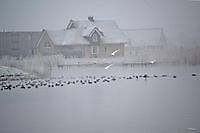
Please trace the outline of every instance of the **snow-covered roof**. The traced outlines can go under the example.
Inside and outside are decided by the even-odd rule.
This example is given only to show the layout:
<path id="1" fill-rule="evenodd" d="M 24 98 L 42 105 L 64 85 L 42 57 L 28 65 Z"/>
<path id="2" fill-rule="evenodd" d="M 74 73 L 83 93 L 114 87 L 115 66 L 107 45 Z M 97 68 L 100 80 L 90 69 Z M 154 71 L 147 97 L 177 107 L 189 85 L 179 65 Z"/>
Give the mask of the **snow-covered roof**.
<path id="1" fill-rule="evenodd" d="M 167 43 L 166 40 L 164 33 L 162 28 L 146 28 L 142 29 L 133 29 L 123 30 L 124 33 L 127 37 L 129 41 L 129 44 L 132 46 L 138 47 L 141 46 L 152 46 L 165 44 Z"/>
<path id="2" fill-rule="evenodd" d="M 87 27 L 83 30 L 82 35 L 84 37 L 91 37 L 94 32 L 97 32 L 101 38 L 103 35 L 103 31 L 101 31 L 97 26 L 93 25 L 92 25 Z"/>
<path id="3" fill-rule="evenodd" d="M 66 29 L 67 30 L 48 31 L 47 29 L 47 32 L 50 37 L 56 46 L 57 45 L 73 45 L 86 44 L 86 45 L 90 44 L 90 41 L 86 38 L 84 36 L 90 33 L 94 28 L 95 26 L 101 33 L 102 31 L 103 36 L 101 39 L 101 43 L 105 43 L 103 44 L 110 43 L 123 43 L 127 42 L 126 36 L 124 34 L 118 27 L 116 23 L 112 20 L 95 20 L 94 22 L 86 21 L 77 21 L 73 20 L 74 28 Z"/>
<path id="4" fill-rule="evenodd" d="M 93 23 L 89 23 L 91 24 L 86 27 L 84 27 L 82 34 L 83 37 L 89 37 L 93 29 L 94 31 L 94 29 L 98 27 Z"/>

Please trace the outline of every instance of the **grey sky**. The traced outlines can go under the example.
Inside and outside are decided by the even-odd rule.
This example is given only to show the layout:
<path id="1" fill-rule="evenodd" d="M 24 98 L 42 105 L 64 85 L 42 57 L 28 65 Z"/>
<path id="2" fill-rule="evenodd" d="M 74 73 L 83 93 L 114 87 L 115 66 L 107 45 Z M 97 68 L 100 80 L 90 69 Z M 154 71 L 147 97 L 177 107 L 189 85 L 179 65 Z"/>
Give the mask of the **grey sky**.
<path id="1" fill-rule="evenodd" d="M 200 33 L 200 2 L 196 1 L 191 2 L 191 0 L 33 0 L 0 0 L 0 29 L 5 28 L 9 31 L 19 31 L 40 30 L 44 28 L 51 30 L 57 29 L 61 29 L 65 28 L 66 24 L 69 19 L 75 19 L 82 20 L 86 19 L 89 14 L 95 16 L 95 19 L 114 19 L 118 24 L 120 28 L 135 28 L 158 27 L 163 27 L 169 37 L 174 37 L 180 34 L 186 34 L 189 36 L 195 36 Z"/>

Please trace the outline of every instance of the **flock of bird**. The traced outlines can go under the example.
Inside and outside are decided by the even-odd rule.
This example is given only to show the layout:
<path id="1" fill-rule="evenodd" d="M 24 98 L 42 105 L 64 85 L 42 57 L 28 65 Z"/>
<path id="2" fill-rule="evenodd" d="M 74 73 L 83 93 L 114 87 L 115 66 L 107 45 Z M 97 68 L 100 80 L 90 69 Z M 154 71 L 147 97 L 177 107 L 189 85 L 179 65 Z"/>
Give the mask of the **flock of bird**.
<path id="1" fill-rule="evenodd" d="M 57 87 L 63 87 L 67 85 L 78 85 L 93 84 L 104 83 L 108 83 L 113 82 L 119 80 L 137 80 L 142 79 L 146 80 L 150 78 L 172 78 L 174 79 L 178 77 L 175 75 L 168 75 L 164 74 L 160 75 L 152 75 L 144 74 L 142 75 L 132 74 L 128 76 L 112 76 L 114 75 L 106 76 L 99 76 L 101 77 L 91 76 L 79 77 L 77 78 L 75 77 L 67 79 L 48 79 L 30 78 L 23 78 L 22 75 L 0 75 L 0 91 L 9 90 L 16 89 L 14 88 L 27 89 L 35 88 L 46 87 L 50 88 Z M 200 75 L 196 74 L 197 73 L 192 73 L 191 76 L 193 77 L 200 76 Z M 13 78 L 8 78 L 8 77 L 12 77 Z"/>

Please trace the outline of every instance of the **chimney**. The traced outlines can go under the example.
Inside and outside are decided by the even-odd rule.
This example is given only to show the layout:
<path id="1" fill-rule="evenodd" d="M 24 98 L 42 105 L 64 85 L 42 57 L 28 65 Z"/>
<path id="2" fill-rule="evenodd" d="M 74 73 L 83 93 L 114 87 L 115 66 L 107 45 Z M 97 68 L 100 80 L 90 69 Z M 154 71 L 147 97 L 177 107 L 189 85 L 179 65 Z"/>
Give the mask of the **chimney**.
<path id="1" fill-rule="evenodd" d="M 93 16 L 89 16 L 88 19 L 90 22 L 94 22 L 94 17 Z"/>
<path id="2" fill-rule="evenodd" d="M 68 29 L 75 28 L 74 24 L 74 20 L 70 19 L 67 25 L 66 31 Z"/>

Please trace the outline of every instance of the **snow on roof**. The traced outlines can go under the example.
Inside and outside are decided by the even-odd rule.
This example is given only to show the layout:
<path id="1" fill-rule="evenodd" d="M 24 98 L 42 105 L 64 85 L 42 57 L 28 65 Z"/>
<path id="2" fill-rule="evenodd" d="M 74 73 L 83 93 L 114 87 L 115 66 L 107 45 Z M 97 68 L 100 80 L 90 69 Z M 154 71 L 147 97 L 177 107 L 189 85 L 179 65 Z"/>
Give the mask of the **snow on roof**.
<path id="1" fill-rule="evenodd" d="M 82 36 L 85 37 L 91 37 L 92 33 L 94 33 L 96 31 L 100 36 L 101 38 L 103 35 L 103 31 L 99 28 L 98 27 L 95 23 L 91 22 L 92 23 L 88 23 L 90 24 L 86 27 L 85 27 L 82 33 Z"/>
<path id="2" fill-rule="evenodd" d="M 128 39 L 131 46 L 137 46 L 135 47 L 142 46 L 152 46 L 159 45 L 163 44 L 163 41 L 166 41 L 165 38 L 163 31 L 163 29 L 161 28 L 145 28 L 143 29 L 133 29 L 123 30 L 125 35 L 126 35 Z"/>
<path id="3" fill-rule="evenodd" d="M 92 31 L 96 28 L 97 28 L 97 26 L 93 24 L 90 24 L 92 25 L 87 25 L 89 26 L 85 27 L 82 33 L 82 36 L 85 37 L 89 37 Z"/>
<path id="4" fill-rule="evenodd" d="M 65 30 L 51 31 L 47 31 L 47 32 L 54 43 L 56 45 L 67 45 L 86 44 L 90 44 L 90 42 L 85 38 L 82 36 L 89 35 L 87 34 L 91 32 L 91 30 L 93 30 L 95 26 L 96 27 L 100 30 L 99 31 L 103 32 L 104 37 L 102 38 L 101 39 L 101 43 L 123 43 L 127 42 L 126 36 L 124 34 L 118 27 L 116 23 L 112 20 L 104 20 L 106 21 L 95 20 L 92 25 L 90 21 L 74 21 L 74 24 L 76 28 L 73 28 Z"/>

